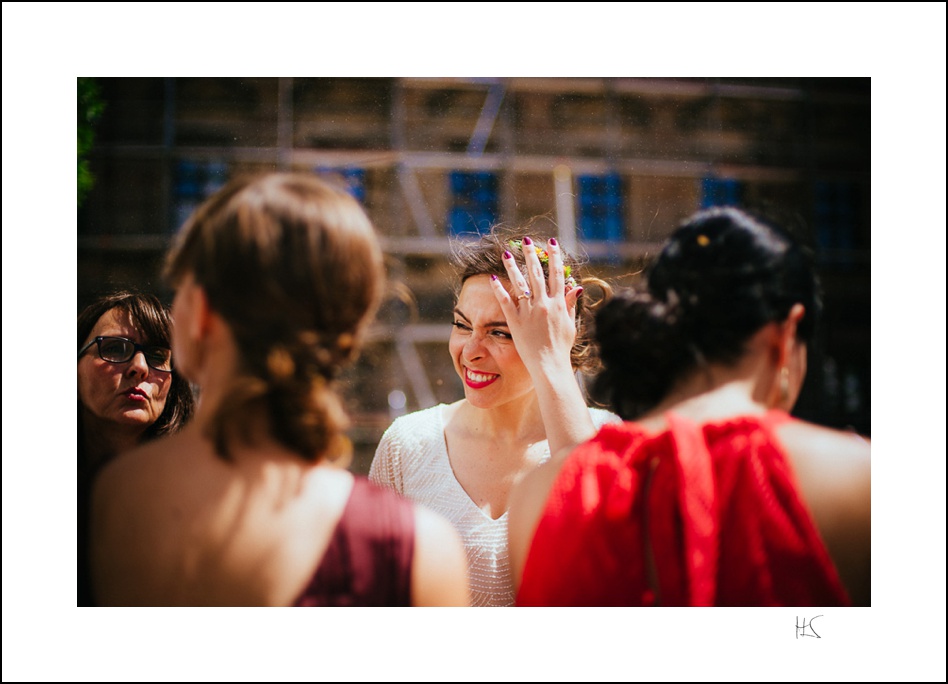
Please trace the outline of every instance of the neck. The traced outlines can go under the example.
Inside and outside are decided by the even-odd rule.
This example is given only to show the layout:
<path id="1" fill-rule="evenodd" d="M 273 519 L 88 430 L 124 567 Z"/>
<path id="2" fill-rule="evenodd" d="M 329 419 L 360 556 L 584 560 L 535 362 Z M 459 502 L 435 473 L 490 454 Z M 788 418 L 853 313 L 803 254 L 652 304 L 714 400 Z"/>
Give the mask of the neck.
<path id="1" fill-rule="evenodd" d="M 498 439 L 531 439 L 537 442 L 545 438 L 545 431 L 536 393 L 532 391 L 525 395 L 502 405 L 486 409 L 477 408 L 466 400 L 462 401 L 461 412 L 470 431 L 484 437 Z"/>
<path id="2" fill-rule="evenodd" d="M 199 399 L 191 422 L 202 429 L 215 413 L 217 409 L 232 390 L 234 380 L 238 377 L 239 355 L 231 337 L 227 335 L 218 335 L 215 339 L 207 343 L 200 367 L 191 370 L 193 382 L 200 388 Z"/>
<path id="3" fill-rule="evenodd" d="M 734 366 L 713 365 L 695 372 L 678 382 L 659 404 L 642 419 L 647 420 L 671 411 L 698 421 L 719 419 L 747 413 L 762 413 L 769 408 L 761 397 L 761 387 L 769 376 L 764 357 L 753 355 L 742 360 Z"/>

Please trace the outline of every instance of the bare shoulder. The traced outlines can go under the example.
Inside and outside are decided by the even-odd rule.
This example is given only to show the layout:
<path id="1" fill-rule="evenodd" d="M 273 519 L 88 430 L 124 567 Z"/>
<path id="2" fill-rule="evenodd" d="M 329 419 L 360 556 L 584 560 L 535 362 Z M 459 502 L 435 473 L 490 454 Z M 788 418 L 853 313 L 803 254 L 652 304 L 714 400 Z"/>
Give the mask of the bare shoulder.
<path id="1" fill-rule="evenodd" d="M 183 451 L 179 434 L 148 443 L 120 455 L 104 467 L 96 478 L 92 493 L 92 515 L 93 527 L 101 535 L 110 530 L 130 527 L 133 517 L 138 517 L 156 503 L 164 501 L 159 492 L 168 491 L 165 474 L 168 470 L 168 459 Z"/>
<path id="2" fill-rule="evenodd" d="M 800 491 L 845 585 L 856 606 L 870 606 L 871 574 L 871 499 L 870 444 L 858 435 L 797 421 L 778 427 L 777 434 L 792 465 Z"/>
<path id="3" fill-rule="evenodd" d="M 96 479 L 94 490 L 95 499 L 136 498 L 136 490 L 153 480 L 156 470 L 161 467 L 162 455 L 168 452 L 170 446 L 173 450 L 175 437 L 167 438 L 148 443 L 120 455 L 104 467 Z"/>
<path id="4" fill-rule="evenodd" d="M 92 492 L 90 557 L 97 603 L 101 605 L 142 605 L 148 601 L 143 592 L 152 587 L 142 579 L 146 574 L 143 569 L 152 565 L 141 563 L 148 551 L 159 544 L 146 521 L 155 497 L 153 491 L 158 485 L 155 476 L 155 460 L 161 457 L 163 450 L 159 445 L 163 439 L 121 454 L 104 467 L 96 479 Z"/>
<path id="5" fill-rule="evenodd" d="M 182 440 L 183 433 L 151 442 L 120 455 L 102 469 L 92 488 L 91 517 L 94 539 L 105 544 L 114 542 L 127 543 L 129 537 L 142 532 L 157 513 L 175 507 L 173 499 L 185 489 L 187 484 L 197 480 L 190 468 L 175 477 L 174 460 L 190 455 Z"/>
<path id="6" fill-rule="evenodd" d="M 457 532 L 447 519 L 424 506 L 415 504 L 414 509 L 414 515 L 417 538 L 423 538 L 425 543 L 435 546 L 445 543 L 450 546 L 455 540 L 459 540 Z"/>
<path id="7" fill-rule="evenodd" d="M 871 446 L 869 441 L 854 433 L 829 428 L 801 421 L 792 421 L 777 428 L 777 435 L 791 459 L 799 477 L 805 478 L 818 473 L 823 481 L 837 482 L 841 485 L 855 484 L 855 480 L 868 479 L 870 471 L 870 460 Z"/>
<path id="8" fill-rule="evenodd" d="M 456 530 L 446 519 L 423 506 L 415 504 L 415 548 L 413 560 L 411 586 L 412 602 L 413 606 L 465 606 L 469 605 L 467 566 L 467 560 L 461 540 Z"/>
<path id="9" fill-rule="evenodd" d="M 777 436 L 784 448 L 804 497 L 817 515 L 834 509 L 837 514 L 841 508 L 850 511 L 865 508 L 868 512 L 871 478 L 870 443 L 856 434 L 828 428 L 800 421 L 793 421 L 777 428 Z"/>
<path id="10" fill-rule="evenodd" d="M 511 515 L 516 517 L 519 521 L 536 522 L 545 504 L 547 498 L 555 480 L 562 466 L 563 461 L 562 457 L 555 457 L 525 475 L 512 491 L 510 507 Z"/>
<path id="11" fill-rule="evenodd" d="M 510 554 L 513 570 L 515 587 L 518 587 L 532 540 L 554 483 L 561 469 L 563 461 L 562 457 L 555 457 L 529 473 L 515 486 L 511 494 L 508 517 L 508 534 Z"/>

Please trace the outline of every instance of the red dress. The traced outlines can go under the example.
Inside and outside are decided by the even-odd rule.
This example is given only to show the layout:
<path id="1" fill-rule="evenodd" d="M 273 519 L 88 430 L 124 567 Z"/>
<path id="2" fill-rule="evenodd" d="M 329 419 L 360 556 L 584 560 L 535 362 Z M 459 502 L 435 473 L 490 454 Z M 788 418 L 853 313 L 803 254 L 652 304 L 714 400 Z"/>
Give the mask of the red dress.
<path id="1" fill-rule="evenodd" d="M 527 557 L 517 599 L 518 606 L 834 606 L 851 604 L 810 514 L 799 495 L 792 469 L 772 431 L 775 426 L 792 418 L 779 410 L 760 416 L 744 416 L 700 426 L 669 413 L 667 431 L 650 437 L 637 423 L 610 424 L 568 457 L 552 488 Z"/>

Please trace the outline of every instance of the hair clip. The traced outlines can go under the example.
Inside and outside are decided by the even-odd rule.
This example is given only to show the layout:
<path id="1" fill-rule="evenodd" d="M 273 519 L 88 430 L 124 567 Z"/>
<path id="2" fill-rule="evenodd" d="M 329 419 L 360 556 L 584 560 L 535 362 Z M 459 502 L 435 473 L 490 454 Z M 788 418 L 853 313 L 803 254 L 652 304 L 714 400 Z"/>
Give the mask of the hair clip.
<path id="1" fill-rule="evenodd" d="M 534 248 L 537 255 L 541 263 L 545 265 L 548 264 L 549 258 L 549 254 L 543 249 L 535 245 Z M 518 251 L 522 249 L 522 240 L 510 240 L 509 243 L 512 248 Z"/>
<path id="2" fill-rule="evenodd" d="M 564 272 L 565 284 L 569 289 L 576 287 L 576 282 L 571 273 L 571 265 L 564 265 Z M 549 261 L 549 255 L 547 251 L 538 246 L 534 246 L 535 251 L 541 264 L 548 265 Z M 513 239 L 508 242 L 512 249 L 518 250 L 522 250 L 522 240 L 515 240 Z"/>

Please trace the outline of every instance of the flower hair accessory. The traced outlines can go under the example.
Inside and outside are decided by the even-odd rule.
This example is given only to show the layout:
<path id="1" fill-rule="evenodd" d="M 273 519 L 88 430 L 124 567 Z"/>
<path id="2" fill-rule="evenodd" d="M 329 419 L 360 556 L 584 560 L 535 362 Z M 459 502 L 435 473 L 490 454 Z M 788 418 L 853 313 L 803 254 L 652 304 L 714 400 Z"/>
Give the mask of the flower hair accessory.
<path id="1" fill-rule="evenodd" d="M 574 288 L 577 284 L 571 273 L 571 265 L 564 265 L 564 273 L 565 283 L 568 289 Z M 534 248 L 541 264 L 548 265 L 549 261 L 549 256 L 548 252 L 535 244 Z M 509 244 L 513 249 L 518 251 L 522 249 L 522 240 L 510 240 Z"/>

